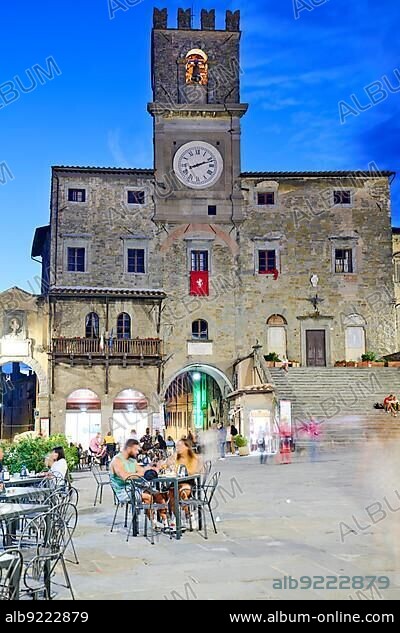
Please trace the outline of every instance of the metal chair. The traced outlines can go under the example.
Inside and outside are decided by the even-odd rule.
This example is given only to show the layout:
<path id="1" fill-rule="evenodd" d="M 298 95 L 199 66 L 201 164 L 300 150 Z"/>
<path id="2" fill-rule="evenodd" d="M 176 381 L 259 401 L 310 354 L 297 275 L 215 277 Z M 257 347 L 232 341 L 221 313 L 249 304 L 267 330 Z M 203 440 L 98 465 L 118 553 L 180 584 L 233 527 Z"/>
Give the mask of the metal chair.
<path id="1" fill-rule="evenodd" d="M 16 549 L 10 549 L 0 553 L 0 600 L 17 600 L 19 597 L 19 592 L 20 580 L 23 567 L 23 558 L 21 552 Z"/>
<path id="2" fill-rule="evenodd" d="M 111 528 L 109 532 L 113 532 L 118 512 L 120 508 L 125 508 L 125 512 L 124 527 L 127 527 L 128 516 L 130 501 L 129 497 L 124 501 L 120 500 L 118 496 L 118 492 L 115 488 L 110 480 L 111 487 L 114 497 L 114 502 L 116 506 Z"/>
<path id="3" fill-rule="evenodd" d="M 67 562 L 70 562 L 75 564 L 79 564 L 79 562 L 73 540 L 73 536 L 77 525 L 78 519 L 78 512 L 76 507 L 77 506 L 70 502 L 65 505 L 65 506 L 62 510 L 63 514 L 63 518 L 65 522 L 66 528 L 65 540 L 64 547 L 64 555 L 70 545 L 75 560 L 66 559 Z"/>
<path id="4" fill-rule="evenodd" d="M 189 521 L 189 527 L 190 531 L 193 531 L 192 518 L 191 510 L 197 510 L 199 514 L 199 519 L 203 518 L 204 528 L 204 538 L 208 539 L 206 515 L 205 509 L 208 509 L 211 517 L 215 534 L 217 534 L 216 526 L 211 506 L 212 501 L 220 479 L 220 472 L 216 472 L 212 476 L 208 484 L 201 485 L 192 489 L 192 496 L 188 499 L 179 501 L 180 508 L 191 511 L 188 515 Z"/>
<path id="5" fill-rule="evenodd" d="M 205 485 L 210 474 L 212 466 L 212 464 L 211 460 L 206 460 L 208 461 L 205 461 L 201 470 L 201 476 L 202 474 L 201 481 L 201 486 Z"/>
<path id="6" fill-rule="evenodd" d="M 110 479 L 108 471 L 105 472 L 100 470 L 98 466 L 92 464 L 92 469 L 91 469 L 97 485 L 94 503 L 95 507 L 99 496 L 99 503 L 102 503 L 103 494 L 103 490 L 104 486 L 110 486 Z M 100 497 L 99 495 L 100 491 Z"/>
<path id="7" fill-rule="evenodd" d="M 60 489 L 66 489 L 69 485 L 69 481 L 60 474 L 56 472 L 52 473 L 49 471 L 40 483 L 38 488 L 45 488 L 53 490 Z"/>
<path id="8" fill-rule="evenodd" d="M 154 518 L 159 511 L 165 511 L 168 518 L 169 503 L 167 501 L 160 503 L 154 501 L 155 495 L 160 494 L 159 491 L 152 487 L 150 482 L 143 478 L 134 478 L 126 480 L 126 486 L 130 496 L 130 501 L 132 513 L 132 519 L 128 530 L 127 539 L 128 542 L 131 531 L 133 536 L 137 536 L 139 532 L 138 527 L 139 519 L 141 512 L 144 512 L 144 535 L 147 539 L 148 527 L 148 522 L 150 518 L 151 536 L 151 544 L 154 545 L 154 535 L 156 531 L 154 525 Z M 151 497 L 151 502 L 146 504 L 143 500 L 143 493 L 148 493 Z M 172 539 L 172 530 L 168 522 L 167 529 L 169 533 L 169 538 Z"/>
<path id="9" fill-rule="evenodd" d="M 70 486 L 67 492 L 68 499 L 71 504 L 77 507 L 78 506 L 79 498 L 79 494 L 78 490 L 74 487 Z"/>
<path id="10" fill-rule="evenodd" d="M 75 524 L 70 534 L 65 518 L 67 514 L 65 509 L 72 504 L 67 503 L 52 507 L 48 512 L 40 515 L 27 522 L 19 540 L 19 549 L 23 556 L 25 570 L 23 575 L 24 587 L 21 591 L 36 599 L 40 593 L 44 594 L 45 599 L 51 599 L 50 590 L 50 580 L 60 562 L 66 584 L 62 585 L 70 591 L 72 600 L 75 599 L 65 560 L 64 553 L 71 540 Z"/>

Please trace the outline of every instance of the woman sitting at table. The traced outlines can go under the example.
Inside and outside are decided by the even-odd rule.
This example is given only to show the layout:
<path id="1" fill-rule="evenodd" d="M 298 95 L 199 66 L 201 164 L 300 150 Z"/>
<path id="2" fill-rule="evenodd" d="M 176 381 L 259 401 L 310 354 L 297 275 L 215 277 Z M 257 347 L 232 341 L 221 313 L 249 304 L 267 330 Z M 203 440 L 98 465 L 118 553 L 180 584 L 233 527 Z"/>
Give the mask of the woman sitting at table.
<path id="1" fill-rule="evenodd" d="M 68 470 L 68 466 L 67 462 L 65 458 L 64 448 L 60 446 L 53 448 L 50 454 L 45 457 L 45 465 L 49 468 L 49 472 L 40 473 L 47 477 L 54 477 L 56 480 L 56 485 L 62 485 L 67 477 Z"/>
<path id="2" fill-rule="evenodd" d="M 176 454 L 174 468 L 177 473 L 180 466 L 185 466 L 189 476 L 199 474 L 203 465 L 201 459 L 194 451 L 190 440 L 186 439 L 180 439 L 176 445 Z M 181 500 L 187 500 L 191 495 L 193 484 L 193 482 L 187 481 L 179 484 L 179 496 Z M 170 507 L 172 511 L 174 507 L 174 499 L 173 488 L 170 491 Z M 185 507 L 185 513 L 188 515 L 190 511 L 189 507 Z"/>

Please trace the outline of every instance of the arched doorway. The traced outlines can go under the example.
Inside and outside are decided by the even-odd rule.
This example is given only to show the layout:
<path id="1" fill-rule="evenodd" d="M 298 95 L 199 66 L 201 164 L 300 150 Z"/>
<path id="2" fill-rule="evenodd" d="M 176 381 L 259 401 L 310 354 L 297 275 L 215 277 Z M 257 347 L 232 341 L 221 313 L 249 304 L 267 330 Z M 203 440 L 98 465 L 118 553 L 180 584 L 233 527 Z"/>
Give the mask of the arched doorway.
<path id="1" fill-rule="evenodd" d="M 287 321 L 283 316 L 275 314 L 270 317 L 267 321 L 267 350 L 268 354 L 276 353 L 280 359 L 287 355 Z"/>
<path id="2" fill-rule="evenodd" d="M 222 371 L 214 367 L 197 363 L 184 368 L 172 377 L 165 394 L 165 415 L 166 433 L 177 439 L 188 434 L 189 430 L 196 433 L 206 430 L 219 421 L 227 422 L 228 415 L 226 401 L 226 396 L 233 391 L 233 386 Z"/>
<path id="3" fill-rule="evenodd" d="M 113 413 L 112 426 L 113 434 L 117 442 L 122 446 L 133 430 L 135 430 L 139 439 L 145 434 L 146 427 L 150 426 L 148 415 L 148 402 L 143 393 L 130 388 L 120 392 L 114 400 L 113 405 Z"/>
<path id="4" fill-rule="evenodd" d="M 366 323 L 364 318 L 361 315 L 353 314 L 346 317 L 344 321 L 345 331 L 345 347 L 346 361 L 360 361 L 362 356 L 366 351 L 366 338 L 365 331 Z"/>
<path id="5" fill-rule="evenodd" d="M 90 439 L 97 433 L 101 432 L 101 402 L 96 393 L 88 389 L 78 389 L 71 393 L 66 402 L 66 417 L 65 434 L 69 442 L 81 444 L 84 450 L 88 450 Z"/>
<path id="6" fill-rule="evenodd" d="M 28 431 L 33 431 L 35 427 L 35 418 L 37 404 L 39 384 L 36 374 L 30 366 L 24 363 L 14 361 L 5 363 L 1 366 L 0 381 L 0 439 L 12 439 L 15 435 Z"/>

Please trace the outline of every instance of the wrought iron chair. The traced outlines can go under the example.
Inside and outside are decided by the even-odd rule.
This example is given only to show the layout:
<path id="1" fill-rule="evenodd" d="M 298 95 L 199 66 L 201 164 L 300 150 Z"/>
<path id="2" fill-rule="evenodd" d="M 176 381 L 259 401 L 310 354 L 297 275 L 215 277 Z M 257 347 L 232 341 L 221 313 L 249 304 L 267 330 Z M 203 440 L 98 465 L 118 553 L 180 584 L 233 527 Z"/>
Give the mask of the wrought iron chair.
<path id="1" fill-rule="evenodd" d="M 70 534 L 65 517 L 69 503 L 52 507 L 48 512 L 37 516 L 26 524 L 19 541 L 19 548 L 23 556 L 25 569 L 23 577 L 24 587 L 21 591 L 36 599 L 41 592 L 45 598 L 51 599 L 50 582 L 57 566 L 60 562 L 66 584 L 64 586 L 71 592 L 71 599 L 75 599 L 64 556 L 65 551 L 72 538 L 73 530 Z"/>
<path id="2" fill-rule="evenodd" d="M 124 526 L 126 529 L 127 525 L 130 500 L 128 495 L 126 500 L 121 500 L 118 496 L 118 492 L 115 488 L 110 479 L 111 488 L 114 496 L 115 510 L 111 528 L 109 532 L 113 532 L 113 531 L 117 517 L 118 512 L 120 508 L 125 508 Z"/>
<path id="3" fill-rule="evenodd" d="M 203 518 L 204 532 L 204 538 L 208 539 L 206 514 L 205 510 L 208 509 L 212 520 L 214 530 L 217 535 L 217 531 L 211 505 L 215 492 L 219 483 L 220 476 L 220 472 L 216 472 L 212 476 L 208 484 L 201 485 L 192 489 L 192 496 L 188 499 L 180 500 L 179 503 L 181 509 L 190 510 L 188 515 L 190 531 L 193 531 L 193 524 L 191 511 L 198 511 L 200 515 L 198 519 Z"/>
<path id="4" fill-rule="evenodd" d="M 150 519 L 151 538 L 150 536 L 151 544 L 154 545 L 154 534 L 157 533 L 154 524 L 154 518 L 159 511 L 165 511 L 168 518 L 169 505 L 167 501 L 161 503 L 154 501 L 156 495 L 161 494 L 158 490 L 152 487 L 150 482 L 143 478 L 131 478 L 126 481 L 126 487 L 129 492 L 132 515 L 132 519 L 130 523 L 126 540 L 128 541 L 132 530 L 132 536 L 137 536 L 139 532 L 138 526 L 140 514 L 144 511 L 144 535 L 147 539 L 148 529 L 148 523 Z M 150 503 L 143 502 L 143 493 L 148 493 L 151 499 Z M 172 539 L 172 530 L 167 518 L 168 525 L 166 527 L 169 534 L 169 538 Z"/>
<path id="5" fill-rule="evenodd" d="M 19 597 L 19 588 L 21 575 L 23 567 L 23 558 L 21 552 L 16 549 L 10 549 L 0 553 L 0 600 L 17 600 Z"/>
<path id="6" fill-rule="evenodd" d="M 99 495 L 99 503 L 102 504 L 103 492 L 103 488 L 110 485 L 110 479 L 108 471 L 101 471 L 99 467 L 94 464 L 91 469 L 97 485 L 94 503 L 94 506 L 96 506 L 97 500 Z"/>
<path id="7" fill-rule="evenodd" d="M 211 460 L 206 460 L 208 461 L 205 461 L 201 470 L 201 476 L 202 474 L 201 481 L 201 486 L 205 485 L 206 484 L 211 471 L 212 465 L 212 464 Z"/>

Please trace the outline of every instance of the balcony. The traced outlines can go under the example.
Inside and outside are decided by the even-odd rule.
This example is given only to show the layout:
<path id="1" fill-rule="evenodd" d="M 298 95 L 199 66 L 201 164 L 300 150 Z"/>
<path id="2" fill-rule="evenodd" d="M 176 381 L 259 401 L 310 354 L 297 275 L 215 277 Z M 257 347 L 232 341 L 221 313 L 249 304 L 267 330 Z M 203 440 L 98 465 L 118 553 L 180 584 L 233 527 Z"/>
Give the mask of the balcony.
<path id="1" fill-rule="evenodd" d="M 157 364 L 162 358 L 162 341 L 158 339 L 108 339 L 104 340 L 98 339 L 76 338 L 54 338 L 52 342 L 51 354 L 54 361 L 68 360 L 74 362 L 90 361 L 90 363 L 102 363 L 106 361 L 111 364 Z"/>

